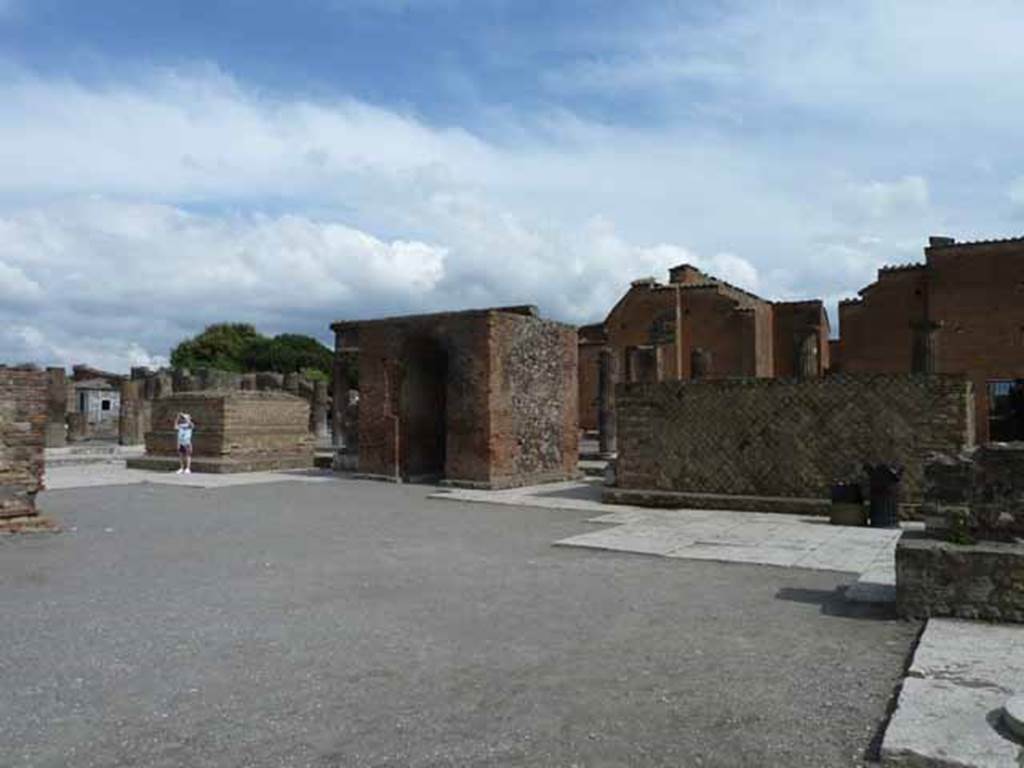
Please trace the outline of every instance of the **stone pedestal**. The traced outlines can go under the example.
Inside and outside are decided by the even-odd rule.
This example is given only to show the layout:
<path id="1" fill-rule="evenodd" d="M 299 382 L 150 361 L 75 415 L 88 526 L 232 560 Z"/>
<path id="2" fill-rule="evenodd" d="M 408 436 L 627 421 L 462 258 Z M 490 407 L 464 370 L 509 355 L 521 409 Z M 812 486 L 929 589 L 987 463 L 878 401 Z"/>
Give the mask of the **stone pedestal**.
<path id="1" fill-rule="evenodd" d="M 198 472 L 233 472 L 313 467 L 313 437 L 309 431 L 310 408 L 307 401 L 283 392 L 246 392 L 235 390 L 178 394 L 153 402 L 153 428 L 146 436 L 146 456 L 128 460 L 128 467 L 150 469 L 175 469 L 178 465 L 174 419 L 179 412 L 189 413 L 194 421 L 192 469 Z"/>

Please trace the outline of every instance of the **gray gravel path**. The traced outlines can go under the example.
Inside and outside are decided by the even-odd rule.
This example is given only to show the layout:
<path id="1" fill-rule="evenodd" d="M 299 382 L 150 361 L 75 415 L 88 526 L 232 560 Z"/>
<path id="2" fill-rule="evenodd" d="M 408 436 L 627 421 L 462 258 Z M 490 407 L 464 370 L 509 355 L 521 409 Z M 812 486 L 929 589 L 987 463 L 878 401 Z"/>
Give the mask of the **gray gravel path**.
<path id="1" fill-rule="evenodd" d="M 424 498 L 431 489 L 342 480 L 318 484 L 293 482 L 214 489 L 143 485 L 47 492 L 41 505 L 67 529 L 59 535 L 0 538 L 0 766 L 662 766 L 858 766 L 879 726 L 919 627 L 860 609 L 852 616 L 835 590 L 847 578 L 827 573 L 665 559 L 553 547 L 552 542 L 590 529 L 587 512 L 448 503 Z"/>

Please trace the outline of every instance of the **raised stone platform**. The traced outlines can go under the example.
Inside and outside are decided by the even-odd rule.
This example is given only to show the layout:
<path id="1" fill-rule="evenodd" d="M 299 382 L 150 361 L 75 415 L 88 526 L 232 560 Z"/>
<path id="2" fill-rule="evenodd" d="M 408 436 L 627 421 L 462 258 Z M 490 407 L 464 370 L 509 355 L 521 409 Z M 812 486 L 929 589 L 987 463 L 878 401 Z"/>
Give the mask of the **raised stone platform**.
<path id="1" fill-rule="evenodd" d="M 908 534 L 901 539 L 896 549 L 897 604 L 901 614 L 909 618 L 948 617 L 1024 623 L 1024 544 L 985 541 L 972 544 L 958 544 L 918 534 Z"/>
<path id="2" fill-rule="evenodd" d="M 311 468 L 314 464 L 314 438 L 309 431 L 309 403 L 304 399 L 284 392 L 220 390 L 183 393 L 154 401 L 152 418 L 153 430 L 146 434 L 146 455 L 126 461 L 129 468 L 157 470 L 173 470 L 179 466 L 174 419 L 179 412 L 190 413 L 194 422 L 192 468 L 194 472 L 224 473 L 261 471 L 279 469 Z"/>
<path id="3" fill-rule="evenodd" d="M 279 455 L 265 455 L 240 458 L 226 458 L 194 457 L 191 466 L 193 472 L 220 474 L 242 472 L 256 472 L 287 469 L 305 469 L 314 467 L 314 456 Z M 177 457 L 147 455 L 127 460 L 126 464 L 127 468 L 157 471 L 176 471 L 179 467 L 179 461 Z"/>

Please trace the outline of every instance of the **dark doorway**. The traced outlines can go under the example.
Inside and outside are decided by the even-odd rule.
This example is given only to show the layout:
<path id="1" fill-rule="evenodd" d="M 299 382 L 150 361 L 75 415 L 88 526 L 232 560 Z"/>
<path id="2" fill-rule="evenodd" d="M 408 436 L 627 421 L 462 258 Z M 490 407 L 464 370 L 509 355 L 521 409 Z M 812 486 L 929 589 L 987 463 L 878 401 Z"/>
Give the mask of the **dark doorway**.
<path id="1" fill-rule="evenodd" d="M 1011 380 L 990 381 L 988 385 L 989 407 L 989 440 L 999 442 L 1024 441 L 1024 379 Z"/>
<path id="2" fill-rule="evenodd" d="M 448 368 L 447 352 L 435 339 L 417 338 L 408 340 L 403 358 L 403 373 L 400 397 L 400 440 L 401 476 L 408 481 L 434 481 L 444 477 L 446 458 L 446 392 Z"/>

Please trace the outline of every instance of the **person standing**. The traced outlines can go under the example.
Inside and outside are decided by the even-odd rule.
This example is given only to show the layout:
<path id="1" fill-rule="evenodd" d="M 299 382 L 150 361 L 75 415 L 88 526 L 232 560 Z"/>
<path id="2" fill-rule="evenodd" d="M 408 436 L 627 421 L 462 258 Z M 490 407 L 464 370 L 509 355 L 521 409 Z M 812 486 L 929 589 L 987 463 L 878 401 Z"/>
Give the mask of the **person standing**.
<path id="1" fill-rule="evenodd" d="M 175 427 L 177 434 L 177 447 L 180 465 L 177 474 L 191 474 L 192 442 L 192 437 L 195 425 L 190 415 L 186 413 L 181 412 L 177 414 L 175 421 Z"/>

